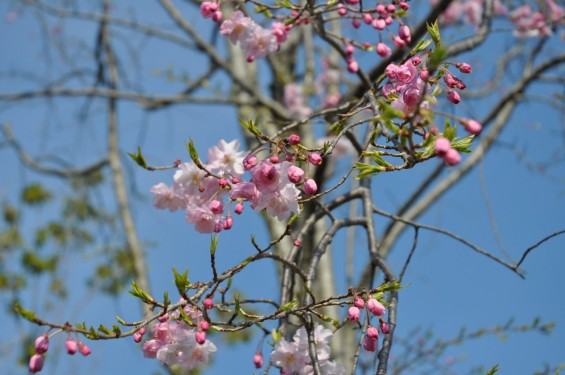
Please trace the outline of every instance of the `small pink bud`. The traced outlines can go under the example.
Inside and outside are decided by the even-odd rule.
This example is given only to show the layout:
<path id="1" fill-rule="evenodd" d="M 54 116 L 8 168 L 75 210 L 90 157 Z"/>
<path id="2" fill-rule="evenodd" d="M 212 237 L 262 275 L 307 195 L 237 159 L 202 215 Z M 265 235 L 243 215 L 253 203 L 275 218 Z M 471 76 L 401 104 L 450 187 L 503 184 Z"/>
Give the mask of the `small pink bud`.
<path id="1" fill-rule="evenodd" d="M 205 343 L 206 339 L 206 332 L 202 331 L 197 331 L 195 334 L 195 338 L 197 343 L 201 345 Z"/>
<path id="2" fill-rule="evenodd" d="M 355 50 L 355 47 L 353 45 L 349 44 L 345 47 L 345 54 L 349 56 L 353 54 Z"/>
<path id="3" fill-rule="evenodd" d="M 373 18 L 371 14 L 369 13 L 364 13 L 363 16 L 363 22 L 364 20 L 365 24 L 370 25 L 372 22 Z"/>
<path id="4" fill-rule="evenodd" d="M 408 43 L 411 41 L 411 35 L 409 27 L 406 25 L 400 25 L 398 30 L 398 34 L 401 39 Z"/>
<path id="5" fill-rule="evenodd" d="M 373 315 L 377 316 L 381 316 L 385 314 L 386 310 L 385 306 L 380 302 L 374 298 L 370 297 L 367 302 L 367 308 Z"/>
<path id="6" fill-rule="evenodd" d="M 386 26 L 387 24 L 387 26 L 392 24 L 393 22 L 393 18 L 389 16 L 388 16 L 384 19 Z"/>
<path id="7" fill-rule="evenodd" d="M 365 304 L 363 298 L 356 296 L 354 298 L 354 306 L 360 309 L 364 308 Z"/>
<path id="8" fill-rule="evenodd" d="M 448 150 L 451 149 L 450 141 L 447 138 L 443 137 L 439 137 L 435 140 L 434 144 L 435 150 L 436 155 L 442 156 L 445 155 Z"/>
<path id="9" fill-rule="evenodd" d="M 260 352 L 256 352 L 253 358 L 253 362 L 254 364 L 257 369 L 262 367 L 264 364 L 264 359 L 261 353 Z"/>
<path id="10" fill-rule="evenodd" d="M 240 181 L 240 179 L 236 177 L 232 177 L 231 180 L 232 183 L 235 184 L 239 183 Z"/>
<path id="11" fill-rule="evenodd" d="M 456 104 L 460 103 L 461 99 L 460 96 L 457 91 L 452 90 L 448 90 L 447 95 L 448 100 L 453 103 Z"/>
<path id="12" fill-rule="evenodd" d="M 44 359 L 42 355 L 38 354 L 34 354 L 30 359 L 29 364 L 29 371 L 32 373 L 36 373 L 41 371 L 43 367 L 44 363 Z"/>
<path id="13" fill-rule="evenodd" d="M 160 316 L 157 318 L 159 322 L 163 323 L 164 322 L 168 320 L 168 315 L 166 312 L 165 314 Z"/>
<path id="14" fill-rule="evenodd" d="M 228 214 L 224 220 L 223 223 L 223 228 L 224 230 L 228 230 L 232 228 L 233 224 L 233 220 L 231 216 L 231 215 Z"/>
<path id="15" fill-rule="evenodd" d="M 243 212 L 244 206 L 242 202 L 238 202 L 235 207 L 234 210 L 235 213 L 239 215 L 240 214 Z"/>
<path id="16" fill-rule="evenodd" d="M 359 0 L 346 0 L 347 3 L 351 5 L 355 5 L 359 3 Z"/>
<path id="17" fill-rule="evenodd" d="M 209 322 L 205 320 L 201 320 L 199 325 L 201 330 L 203 331 L 207 331 L 209 328 Z"/>
<path id="18" fill-rule="evenodd" d="M 369 325 L 368 329 L 367 330 L 367 336 L 375 340 L 378 340 L 379 334 L 378 330 L 376 327 Z"/>
<path id="19" fill-rule="evenodd" d="M 397 36 L 394 36 L 393 38 L 393 42 L 396 47 L 401 48 L 405 46 L 406 44 L 406 42 L 401 38 Z"/>
<path id="20" fill-rule="evenodd" d="M 69 337 L 66 342 L 65 345 L 67 352 L 70 355 L 75 355 L 78 349 L 78 344 L 73 339 Z"/>
<path id="21" fill-rule="evenodd" d="M 388 57 L 391 53 L 391 49 L 385 44 L 381 42 L 377 44 L 376 51 L 378 55 L 384 58 Z"/>
<path id="22" fill-rule="evenodd" d="M 212 20 L 217 23 L 218 23 L 222 20 L 222 16 L 223 16 L 222 12 L 218 10 L 219 11 L 214 12 L 212 16 Z"/>
<path id="23" fill-rule="evenodd" d="M 255 61 L 255 56 L 251 55 L 249 55 L 248 57 L 247 55 L 246 61 L 249 63 L 251 63 Z"/>
<path id="24" fill-rule="evenodd" d="M 478 122 L 472 119 L 461 119 L 461 122 L 466 130 L 470 133 L 475 135 L 480 133 L 482 129 L 482 125 Z"/>
<path id="25" fill-rule="evenodd" d="M 414 66 L 417 66 L 421 64 L 421 58 L 417 56 L 415 56 L 411 61 Z"/>
<path id="26" fill-rule="evenodd" d="M 429 131 L 432 135 L 437 136 L 439 133 L 439 129 L 435 126 L 430 126 L 428 130 L 429 130 Z"/>
<path id="27" fill-rule="evenodd" d="M 277 156 L 279 155 L 271 155 L 269 159 L 272 164 L 278 164 L 280 161 L 279 157 Z"/>
<path id="28" fill-rule="evenodd" d="M 222 202 L 217 200 L 212 200 L 209 205 L 210 210 L 215 214 L 221 214 L 224 210 L 224 208 Z"/>
<path id="29" fill-rule="evenodd" d="M 456 150 L 452 148 L 450 148 L 443 156 L 443 161 L 444 159 L 445 163 L 451 166 L 457 165 L 461 160 L 461 156 L 459 152 Z"/>
<path id="30" fill-rule="evenodd" d="M 342 16 L 342 17 L 346 15 L 348 11 L 346 7 L 341 3 L 339 3 L 337 7 L 338 7 L 337 11 L 338 15 Z"/>
<path id="31" fill-rule="evenodd" d="M 294 239 L 293 241 L 293 245 L 296 247 L 300 247 L 301 246 L 301 242 L 297 239 Z"/>
<path id="32" fill-rule="evenodd" d="M 307 178 L 304 184 L 304 190 L 306 194 L 310 195 L 314 195 L 317 191 L 317 185 L 315 181 L 313 179 L 309 178 L 308 180 Z"/>
<path id="33" fill-rule="evenodd" d="M 372 25 L 374 29 L 381 30 L 381 31 L 385 29 L 386 25 L 386 23 L 384 19 L 380 19 L 375 19 L 372 21 Z"/>
<path id="34" fill-rule="evenodd" d="M 348 63 L 347 68 L 350 73 L 354 74 L 358 72 L 359 70 L 359 66 L 357 61 L 352 61 Z"/>
<path id="35" fill-rule="evenodd" d="M 80 341 L 78 345 L 79 347 L 80 353 L 84 356 L 89 356 L 91 353 L 91 349 L 85 344 L 81 342 Z"/>
<path id="36" fill-rule="evenodd" d="M 292 183 L 297 184 L 302 180 L 304 173 L 304 172 L 301 168 L 294 165 L 293 165 L 288 168 L 288 178 Z"/>
<path id="37" fill-rule="evenodd" d="M 37 337 L 35 341 L 35 352 L 38 354 L 42 354 L 48 351 L 49 345 L 49 339 L 47 335 L 44 335 Z"/>
<path id="38" fill-rule="evenodd" d="M 352 19 L 352 26 L 356 29 L 358 29 L 361 25 L 361 20 L 358 18 L 356 17 Z"/>
<path id="39" fill-rule="evenodd" d="M 389 13 L 393 13 L 397 10 L 396 9 L 394 4 L 388 4 L 386 9 L 387 9 L 388 14 Z"/>
<path id="40" fill-rule="evenodd" d="M 308 161 L 315 166 L 318 166 L 322 164 L 322 158 L 319 154 L 315 153 L 309 153 L 308 156 Z"/>
<path id="41" fill-rule="evenodd" d="M 389 334 L 390 332 L 390 325 L 383 320 L 381 320 L 380 323 L 380 328 L 382 333 L 385 334 Z"/>
<path id="42" fill-rule="evenodd" d="M 373 339 L 367 336 L 365 336 L 363 344 L 363 346 L 366 351 L 373 352 L 377 351 L 378 345 L 378 340 Z"/>
<path id="43" fill-rule="evenodd" d="M 301 139 L 299 135 L 295 134 L 291 134 L 290 136 L 289 134 L 288 140 L 289 144 L 294 146 L 299 144 Z"/>
<path id="44" fill-rule="evenodd" d="M 258 162 L 256 155 L 252 154 L 249 154 L 244 158 L 243 163 L 244 169 L 248 171 L 249 170 L 256 166 Z"/>
<path id="45" fill-rule="evenodd" d="M 462 90 L 466 89 L 466 85 L 463 81 L 459 80 L 457 80 L 456 85 L 457 88 L 461 90 Z"/>
<path id="46" fill-rule="evenodd" d="M 450 73 L 446 73 L 443 77 L 443 79 L 447 86 L 451 88 L 456 87 L 457 87 L 457 79 Z"/>
<path id="47" fill-rule="evenodd" d="M 139 332 L 136 332 L 133 336 L 133 338 L 134 342 L 138 343 L 141 342 L 143 337 L 142 336 Z"/>
<path id="48" fill-rule="evenodd" d="M 359 320 L 360 316 L 360 310 L 359 308 L 355 306 L 351 306 L 348 310 L 347 319 L 353 322 L 357 322 Z"/>
<path id="49" fill-rule="evenodd" d="M 214 303 L 212 299 L 210 298 L 205 298 L 203 302 L 203 304 L 204 308 L 208 309 L 212 309 L 214 307 Z"/>
<path id="50" fill-rule="evenodd" d="M 410 9 L 410 5 L 404 1 L 399 3 L 399 6 L 402 10 L 406 10 L 405 11 Z"/>
<path id="51" fill-rule="evenodd" d="M 456 64 L 456 66 L 462 73 L 467 74 L 471 73 L 472 72 L 472 68 L 470 64 L 466 63 L 460 63 Z"/>
<path id="52" fill-rule="evenodd" d="M 378 4 L 376 7 L 376 12 L 381 15 L 386 17 L 387 13 L 385 6 L 382 4 Z"/>
<path id="53" fill-rule="evenodd" d="M 228 186 L 228 182 L 226 178 L 220 178 L 218 181 L 219 186 L 223 189 L 227 187 Z"/>
<path id="54" fill-rule="evenodd" d="M 420 72 L 420 78 L 423 80 L 427 80 L 429 77 L 429 71 L 426 69 L 422 69 Z"/>

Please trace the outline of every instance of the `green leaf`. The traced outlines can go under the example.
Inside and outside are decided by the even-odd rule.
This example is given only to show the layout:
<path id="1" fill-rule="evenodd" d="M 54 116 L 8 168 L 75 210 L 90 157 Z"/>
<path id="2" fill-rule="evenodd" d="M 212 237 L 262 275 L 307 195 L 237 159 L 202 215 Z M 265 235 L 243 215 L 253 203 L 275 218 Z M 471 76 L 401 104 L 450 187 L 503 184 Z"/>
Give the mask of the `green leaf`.
<path id="1" fill-rule="evenodd" d="M 354 178 L 359 179 L 369 176 L 374 175 L 375 175 L 386 170 L 384 168 L 380 166 L 376 166 L 369 164 L 359 162 L 355 164 L 355 169 L 359 170 L 361 172 Z"/>
<path id="2" fill-rule="evenodd" d="M 108 328 L 101 324 L 100 325 L 98 328 L 98 332 L 99 331 L 107 335 L 109 335 L 111 333 L 108 329 Z"/>
<path id="3" fill-rule="evenodd" d="M 279 308 L 277 312 L 279 313 L 281 312 L 285 312 L 290 310 L 296 306 L 297 302 L 296 300 L 293 300 L 288 302 Z"/>
<path id="4" fill-rule="evenodd" d="M 493 375 L 498 372 L 500 368 L 498 364 L 495 364 L 491 369 L 487 371 L 486 375 Z"/>
<path id="5" fill-rule="evenodd" d="M 240 124 L 248 131 L 254 135 L 261 138 L 263 135 L 259 129 L 257 125 L 257 124 L 256 120 L 246 120 L 242 118 L 240 118 Z"/>
<path id="6" fill-rule="evenodd" d="M 190 281 L 188 279 L 188 269 L 187 269 L 181 274 L 173 267 L 172 271 L 173 271 L 175 284 L 180 295 L 184 295 L 186 290 L 190 285 Z"/>
<path id="7" fill-rule="evenodd" d="M 272 329 L 271 334 L 271 335 L 273 338 L 275 344 L 279 342 L 283 337 L 283 335 L 281 331 L 276 329 Z"/>
<path id="8" fill-rule="evenodd" d="M 366 156 L 370 157 L 376 164 L 384 167 L 388 167 L 392 165 L 382 158 L 381 153 L 378 151 L 365 151 L 362 153 Z"/>
<path id="9" fill-rule="evenodd" d="M 429 57 L 429 70 L 435 70 L 443 61 L 447 56 L 447 49 L 440 45 L 437 45 L 431 53 Z"/>
<path id="10" fill-rule="evenodd" d="M 121 336 L 121 330 L 118 326 L 114 324 L 113 326 L 112 324 L 112 331 L 116 336 L 117 337 Z"/>
<path id="11" fill-rule="evenodd" d="M 34 311 L 24 309 L 20 304 L 16 303 L 15 303 L 13 308 L 20 316 L 27 320 L 31 322 L 36 322 L 37 318 Z"/>
<path id="12" fill-rule="evenodd" d="M 193 324 L 191 320 L 188 316 L 184 310 L 185 309 L 181 306 L 179 306 L 178 310 L 180 315 L 182 319 L 186 324 L 190 326 Z"/>
<path id="13" fill-rule="evenodd" d="M 44 189 L 42 185 L 38 183 L 33 183 L 23 188 L 21 195 L 21 198 L 24 203 L 30 205 L 39 205 L 48 202 L 52 198 L 52 194 L 48 190 Z"/>
<path id="14" fill-rule="evenodd" d="M 128 155 L 141 167 L 145 169 L 148 167 L 146 162 L 142 154 L 141 149 L 139 146 L 136 154 L 130 153 L 128 151 Z"/>
<path id="15" fill-rule="evenodd" d="M 154 301 L 152 297 L 145 291 L 136 284 L 135 281 L 132 281 L 131 284 L 132 289 L 128 292 L 135 297 L 140 298 L 143 302 L 148 303 L 153 303 Z"/>
<path id="16" fill-rule="evenodd" d="M 457 138 L 451 143 L 451 147 L 455 149 L 460 152 L 469 153 L 471 152 L 470 147 L 474 138 L 474 135 L 470 135 L 466 137 L 461 139 L 457 139 Z"/>
<path id="17" fill-rule="evenodd" d="M 432 39 L 436 45 L 440 44 L 441 38 L 439 28 L 439 24 L 437 20 L 432 24 L 426 24 L 426 28 Z"/>
<path id="18" fill-rule="evenodd" d="M 210 250 L 210 254 L 213 255 L 214 255 L 216 251 L 217 245 L 219 238 L 217 235 L 213 235 L 211 239 Z"/>
<path id="19" fill-rule="evenodd" d="M 192 139 L 189 139 L 189 141 L 186 145 L 187 149 L 192 160 L 194 162 L 198 165 L 202 164 L 200 162 L 200 161 L 196 148 Z"/>
<path id="20" fill-rule="evenodd" d="M 424 50 L 432 43 L 432 39 L 428 39 L 424 40 L 422 38 L 413 49 L 411 53 L 411 55 L 415 55 L 420 52 Z"/>
<path id="21" fill-rule="evenodd" d="M 406 114 L 402 111 L 394 108 L 382 99 L 378 102 L 382 120 L 386 122 L 386 121 L 391 120 L 396 118 L 400 119 L 404 119 Z"/>
<path id="22" fill-rule="evenodd" d="M 116 319 L 120 324 L 125 326 L 126 324 L 125 320 L 124 320 L 120 317 L 117 315 L 116 314 Z"/>

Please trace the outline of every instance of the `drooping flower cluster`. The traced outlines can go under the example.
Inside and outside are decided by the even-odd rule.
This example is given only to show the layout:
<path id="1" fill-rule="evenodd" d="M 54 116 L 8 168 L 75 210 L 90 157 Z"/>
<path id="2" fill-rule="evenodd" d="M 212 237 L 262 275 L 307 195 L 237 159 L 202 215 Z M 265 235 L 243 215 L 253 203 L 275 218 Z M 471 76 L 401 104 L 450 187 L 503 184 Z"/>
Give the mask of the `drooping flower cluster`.
<path id="1" fill-rule="evenodd" d="M 552 27 L 554 25 L 565 25 L 565 9 L 559 6 L 552 0 L 545 0 L 545 4 L 547 8 L 547 12 L 535 11 L 527 4 L 521 6 L 513 10 L 509 15 L 509 19 L 515 26 L 513 33 L 516 37 L 546 37 L 553 34 Z"/>
<path id="2" fill-rule="evenodd" d="M 29 371 L 32 373 L 40 372 L 43 368 L 44 364 L 44 354 L 49 350 L 49 337 L 48 333 L 46 333 L 36 338 L 34 346 L 35 354 L 30 358 L 29 365 Z M 73 340 L 69 333 L 65 346 L 68 354 L 73 356 L 78 350 L 83 356 L 87 356 L 91 354 L 90 348 L 80 340 L 78 342 Z M 53 334 L 54 335 L 64 332 L 63 330 L 60 330 Z"/>
<path id="3" fill-rule="evenodd" d="M 379 301 L 371 296 L 370 295 L 366 302 L 362 297 L 356 296 L 354 298 L 353 305 L 348 308 L 347 319 L 353 322 L 359 321 L 361 316 L 361 310 L 366 309 L 371 315 L 379 317 L 379 325 L 382 333 L 386 334 L 390 333 L 390 326 L 386 323 L 382 317 L 386 312 L 385 306 Z M 363 345 L 365 350 L 371 352 L 377 351 L 378 345 L 379 332 L 377 328 L 369 324 L 364 339 Z"/>
<path id="4" fill-rule="evenodd" d="M 237 10 L 232 13 L 231 17 L 223 22 L 220 27 L 220 33 L 226 37 L 234 44 L 239 43 L 246 55 L 249 63 L 257 59 L 266 57 L 268 53 L 276 51 L 286 39 L 291 27 L 280 22 L 273 23 L 271 30 L 265 29 L 250 18 L 245 16 L 241 11 Z"/>
<path id="5" fill-rule="evenodd" d="M 292 342 L 288 342 L 284 338 L 277 342 L 271 355 L 271 363 L 275 366 L 280 368 L 282 374 L 289 375 L 309 375 L 314 373 L 308 348 L 308 336 L 305 328 L 303 326 L 294 334 Z M 323 375 L 340 375 L 345 374 L 345 370 L 342 365 L 334 361 L 330 361 L 331 351 L 329 343 L 333 334 L 331 331 L 316 323 L 314 329 L 316 352 Z"/>
<path id="6" fill-rule="evenodd" d="M 146 358 L 156 358 L 162 363 L 168 366 L 180 366 L 186 370 L 190 370 L 203 367 L 209 363 L 210 356 L 217 350 L 215 345 L 210 341 L 206 339 L 206 331 L 210 324 L 204 319 L 201 311 L 192 306 L 187 304 L 183 309 L 184 312 L 194 326 L 188 324 L 182 320 L 178 311 L 170 314 L 165 314 L 160 318 L 158 323 L 153 326 L 151 330 L 151 338 L 143 344 L 142 350 Z"/>

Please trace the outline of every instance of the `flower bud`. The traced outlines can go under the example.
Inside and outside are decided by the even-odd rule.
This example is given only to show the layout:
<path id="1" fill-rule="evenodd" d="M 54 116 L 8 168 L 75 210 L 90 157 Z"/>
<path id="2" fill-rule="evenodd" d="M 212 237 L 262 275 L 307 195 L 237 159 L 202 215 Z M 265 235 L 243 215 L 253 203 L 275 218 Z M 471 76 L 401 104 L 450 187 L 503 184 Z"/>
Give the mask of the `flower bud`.
<path id="1" fill-rule="evenodd" d="M 214 307 L 214 303 L 212 299 L 210 298 L 206 298 L 205 300 L 204 298 L 203 304 L 204 308 L 208 309 L 212 309 Z"/>
<path id="2" fill-rule="evenodd" d="M 256 352 L 253 358 L 253 362 L 254 364 L 257 369 L 262 367 L 264 364 L 264 359 L 261 353 L 260 352 Z"/>
<path id="3" fill-rule="evenodd" d="M 300 183 L 303 177 L 304 173 L 304 172 L 301 168 L 294 165 L 293 165 L 288 168 L 288 173 L 287 171 L 288 178 L 291 182 L 295 184 Z"/>
<path id="4" fill-rule="evenodd" d="M 380 328 L 382 333 L 385 334 L 389 334 L 390 332 L 390 325 L 383 320 L 381 320 L 380 323 Z"/>
<path id="5" fill-rule="evenodd" d="M 360 297 L 356 296 L 354 298 L 354 306 L 360 309 L 364 308 L 365 304 L 364 300 Z"/>
<path id="6" fill-rule="evenodd" d="M 136 332 L 133 336 L 133 338 L 134 342 L 139 343 L 142 341 L 142 335 L 138 332 Z"/>
<path id="7" fill-rule="evenodd" d="M 43 335 L 36 338 L 35 343 L 35 352 L 38 354 L 42 354 L 48 351 L 49 345 L 49 339 L 47 335 Z"/>
<path id="8" fill-rule="evenodd" d="M 315 153 L 312 153 L 308 154 L 308 161 L 312 164 L 316 166 L 318 166 L 322 164 L 322 158 L 319 154 Z"/>
<path id="9" fill-rule="evenodd" d="M 223 212 L 224 208 L 222 202 L 217 200 L 212 200 L 209 205 L 210 210 L 215 214 L 220 214 Z"/>
<path id="10" fill-rule="evenodd" d="M 386 25 L 386 23 L 384 19 L 380 18 L 375 18 L 374 20 L 373 18 L 372 24 L 373 28 L 374 28 L 381 31 L 385 29 Z"/>
<path id="11" fill-rule="evenodd" d="M 470 64 L 466 63 L 457 63 L 456 66 L 462 73 L 467 74 L 471 73 L 472 72 L 472 68 Z"/>
<path id="12" fill-rule="evenodd" d="M 461 122 L 463 125 L 466 131 L 470 133 L 475 135 L 480 133 L 482 129 L 482 125 L 478 122 L 472 119 L 462 119 Z"/>
<path id="13" fill-rule="evenodd" d="M 458 151 L 452 148 L 450 148 L 443 156 L 443 161 L 444 159 L 445 163 L 451 166 L 457 165 L 461 160 L 461 156 Z"/>
<path id="14" fill-rule="evenodd" d="M 201 320 L 199 325 L 201 330 L 203 331 L 207 331 L 209 328 L 209 322 L 205 320 Z"/>
<path id="15" fill-rule="evenodd" d="M 357 73 L 359 70 L 359 66 L 357 61 L 353 60 L 354 61 L 350 61 L 347 66 L 348 71 L 353 74 Z"/>
<path id="16" fill-rule="evenodd" d="M 377 340 L 379 336 L 379 334 L 378 329 L 375 327 L 370 325 L 367 330 L 367 334 L 366 332 L 367 337 Z"/>
<path id="17" fill-rule="evenodd" d="M 271 163 L 276 164 L 278 164 L 280 161 L 280 157 L 279 159 L 278 155 L 271 155 L 269 159 Z"/>
<path id="18" fill-rule="evenodd" d="M 228 214 L 224 220 L 223 223 L 223 228 L 224 230 L 228 230 L 232 228 L 233 224 L 233 220 L 230 214 Z"/>
<path id="19" fill-rule="evenodd" d="M 67 352 L 70 355 L 75 355 L 78 349 L 78 344 L 73 339 L 69 337 L 66 342 L 65 345 Z"/>
<path id="20" fill-rule="evenodd" d="M 41 371 L 43 367 L 44 363 L 44 359 L 42 355 L 36 353 L 30 358 L 29 365 L 29 370 L 31 373 L 35 373 Z"/>
<path id="21" fill-rule="evenodd" d="M 342 17 L 346 15 L 348 11 L 342 3 L 339 3 L 338 6 L 337 13 Z"/>
<path id="22" fill-rule="evenodd" d="M 293 245 L 296 247 L 300 247 L 301 246 L 301 242 L 297 239 L 294 239 L 293 241 Z"/>
<path id="23" fill-rule="evenodd" d="M 291 134 L 288 138 L 288 140 L 289 144 L 294 146 L 299 144 L 301 139 L 299 135 L 295 134 Z"/>
<path id="24" fill-rule="evenodd" d="M 385 314 L 386 310 L 385 306 L 380 302 L 374 298 L 370 297 L 367 302 L 367 308 L 373 315 L 377 316 L 381 316 Z"/>
<path id="25" fill-rule="evenodd" d="M 378 55 L 384 58 L 388 57 L 391 53 L 391 49 L 385 44 L 381 42 L 382 43 L 378 43 L 376 47 L 376 51 Z"/>
<path id="26" fill-rule="evenodd" d="M 243 163 L 244 169 L 248 171 L 249 170 L 256 166 L 258 162 L 257 156 L 253 154 L 249 154 L 244 158 Z"/>
<path id="27" fill-rule="evenodd" d="M 89 356 L 91 353 L 91 349 L 85 344 L 81 342 L 79 342 L 79 347 L 80 353 L 84 356 Z"/>
<path id="28" fill-rule="evenodd" d="M 456 104 L 460 103 L 461 99 L 460 96 L 457 91 L 452 90 L 448 90 L 447 95 L 448 100 L 453 103 Z"/>
<path id="29" fill-rule="evenodd" d="M 347 319 L 353 322 L 357 322 L 359 320 L 360 316 L 360 312 L 359 308 L 355 306 L 351 306 L 348 310 Z"/>
<path id="30" fill-rule="evenodd" d="M 364 20 L 365 24 L 370 25 L 372 22 L 373 18 L 371 14 L 369 13 L 364 13 L 363 16 L 363 22 Z"/>
<path id="31" fill-rule="evenodd" d="M 400 25 L 398 31 L 398 36 L 404 41 L 408 43 L 411 41 L 411 35 L 409 27 L 406 25 Z"/>
<path id="32" fill-rule="evenodd" d="M 378 341 L 367 336 L 365 336 L 363 344 L 363 346 L 366 351 L 373 352 L 377 351 L 378 345 Z"/>
<path id="33" fill-rule="evenodd" d="M 310 178 L 306 180 L 304 184 L 304 190 L 306 194 L 310 195 L 314 195 L 317 191 L 317 186 L 316 182 L 312 179 L 311 180 Z"/>
<path id="34" fill-rule="evenodd" d="M 443 137 L 439 137 L 435 140 L 434 144 L 436 155 L 443 156 L 451 147 L 450 142 L 447 138 Z"/>
<path id="35" fill-rule="evenodd" d="M 244 206 L 242 202 L 238 202 L 235 207 L 234 210 L 235 213 L 239 215 L 240 214 L 243 212 Z"/>
<path id="36" fill-rule="evenodd" d="M 195 334 L 195 338 L 197 343 L 201 345 L 205 343 L 206 339 L 206 332 L 202 331 L 197 331 Z"/>

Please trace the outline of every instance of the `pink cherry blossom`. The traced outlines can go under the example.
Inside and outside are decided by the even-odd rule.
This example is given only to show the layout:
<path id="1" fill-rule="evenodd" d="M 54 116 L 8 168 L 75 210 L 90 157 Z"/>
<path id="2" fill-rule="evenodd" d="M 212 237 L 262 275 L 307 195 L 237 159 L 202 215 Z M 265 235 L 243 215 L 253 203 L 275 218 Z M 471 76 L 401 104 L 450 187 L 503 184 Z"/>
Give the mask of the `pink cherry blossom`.
<path id="1" fill-rule="evenodd" d="M 357 322 L 359 320 L 360 316 L 360 310 L 359 308 L 355 306 L 351 306 L 348 310 L 347 319 L 353 322 Z"/>
<path id="2" fill-rule="evenodd" d="M 235 44 L 242 41 L 246 36 L 256 25 L 254 21 L 250 18 L 245 16 L 241 11 L 237 10 L 232 13 L 231 17 L 223 22 L 220 27 L 220 33 L 225 36 L 229 38 L 232 43 Z"/>
<path id="3" fill-rule="evenodd" d="M 305 193 L 309 195 L 313 195 L 316 194 L 318 188 L 316 183 L 313 179 L 309 178 L 305 181 L 304 185 L 304 189 Z"/>
<path id="4" fill-rule="evenodd" d="M 373 315 L 377 316 L 381 316 L 385 314 L 386 310 L 385 306 L 380 302 L 376 299 L 375 299 L 371 297 L 367 300 L 367 305 L 366 303 L 367 308 Z"/>

